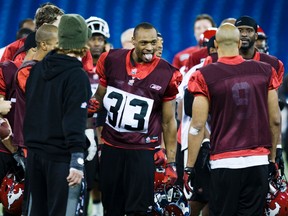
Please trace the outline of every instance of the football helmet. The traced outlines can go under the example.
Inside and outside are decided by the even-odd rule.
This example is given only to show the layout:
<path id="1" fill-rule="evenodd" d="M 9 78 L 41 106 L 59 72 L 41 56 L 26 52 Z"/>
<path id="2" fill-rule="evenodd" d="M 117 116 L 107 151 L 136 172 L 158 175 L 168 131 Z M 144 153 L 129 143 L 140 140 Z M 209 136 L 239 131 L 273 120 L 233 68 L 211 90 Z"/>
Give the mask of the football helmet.
<path id="1" fill-rule="evenodd" d="M 190 214 L 190 208 L 187 199 L 186 199 L 182 190 L 179 186 L 164 185 L 164 187 L 163 188 L 159 188 L 154 194 L 154 204 L 152 212 L 154 216 L 167 216 L 189 216 Z"/>
<path id="2" fill-rule="evenodd" d="M 257 28 L 258 38 L 261 39 L 267 39 L 267 37 L 263 29 L 258 25 Z"/>
<path id="3" fill-rule="evenodd" d="M 22 211 L 22 206 L 24 191 L 24 175 L 23 173 L 19 174 L 19 172 L 15 173 L 9 172 L 3 179 L 0 190 L 0 200 L 2 203 L 3 207 L 5 210 L 7 212 L 14 215 L 21 215 Z"/>
<path id="4" fill-rule="evenodd" d="M 93 16 L 91 16 L 91 17 L 85 20 L 87 24 L 88 28 L 90 28 L 93 36 L 94 33 L 99 33 L 103 35 L 106 38 L 110 38 L 109 27 L 106 21 L 100 18 Z"/>
<path id="5" fill-rule="evenodd" d="M 264 216 L 287 216 L 288 214 L 288 188 L 287 190 L 288 185 L 287 181 L 284 175 L 283 176 L 279 176 L 276 180 L 271 180 L 269 183 L 269 191 L 266 198 L 266 202 L 264 212 Z"/>
<path id="6" fill-rule="evenodd" d="M 164 184 L 163 182 L 165 175 L 165 168 L 162 166 L 157 166 L 155 171 L 154 178 L 154 191 L 155 191 L 160 188 L 163 188 Z"/>
<path id="7" fill-rule="evenodd" d="M 207 42 L 208 43 L 210 38 L 214 36 L 215 36 L 217 29 L 218 28 L 212 27 L 209 28 L 203 32 L 200 36 L 199 45 L 201 47 L 203 47 L 207 46 Z"/>
<path id="8" fill-rule="evenodd" d="M 258 35 L 258 39 L 256 40 L 255 45 L 259 52 L 260 52 L 264 53 L 269 54 L 268 38 L 267 36 L 261 27 L 258 24 L 257 31 Z"/>

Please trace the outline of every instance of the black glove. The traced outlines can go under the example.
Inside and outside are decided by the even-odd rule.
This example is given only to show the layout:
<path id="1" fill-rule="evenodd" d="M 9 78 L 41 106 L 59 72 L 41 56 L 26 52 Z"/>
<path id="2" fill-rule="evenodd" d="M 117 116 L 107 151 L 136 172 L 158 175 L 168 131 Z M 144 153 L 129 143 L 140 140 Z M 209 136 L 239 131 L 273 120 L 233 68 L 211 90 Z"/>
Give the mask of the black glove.
<path id="1" fill-rule="evenodd" d="M 278 169 L 277 164 L 273 162 L 269 162 L 268 169 L 268 180 L 270 181 L 276 178 L 277 178 L 278 172 L 277 173 Z"/>
<path id="2" fill-rule="evenodd" d="M 184 190 L 185 188 L 188 194 L 192 194 L 193 192 L 194 183 L 196 174 L 195 169 L 194 167 L 186 167 L 185 166 L 183 179 L 184 183 Z"/>
<path id="3" fill-rule="evenodd" d="M 18 148 L 18 150 L 14 153 L 12 154 L 14 159 L 16 160 L 17 164 L 17 166 L 21 166 L 23 169 L 25 173 L 25 166 L 26 160 L 24 156 L 24 154 L 20 148 Z"/>
<path id="4" fill-rule="evenodd" d="M 277 148 L 276 151 L 276 155 L 275 162 L 277 163 L 279 170 L 280 168 L 281 174 L 282 175 L 284 175 L 284 165 L 283 154 L 282 156 L 283 149 L 281 148 Z"/>

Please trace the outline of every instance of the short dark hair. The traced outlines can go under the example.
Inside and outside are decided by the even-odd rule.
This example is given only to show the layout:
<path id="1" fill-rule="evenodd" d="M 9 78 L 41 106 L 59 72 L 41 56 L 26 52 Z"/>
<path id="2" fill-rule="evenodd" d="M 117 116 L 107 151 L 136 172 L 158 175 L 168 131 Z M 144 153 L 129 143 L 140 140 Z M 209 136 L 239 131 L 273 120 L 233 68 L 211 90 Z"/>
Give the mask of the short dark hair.
<path id="1" fill-rule="evenodd" d="M 196 21 L 206 19 L 210 21 L 212 26 L 212 27 L 216 27 L 216 24 L 212 17 L 213 16 L 211 16 L 208 14 L 201 14 L 197 15 L 194 21 L 194 25 Z"/>
<path id="2" fill-rule="evenodd" d="M 143 22 L 139 24 L 135 27 L 133 34 L 134 39 L 136 35 L 136 34 L 140 28 L 147 29 L 155 29 L 156 33 L 157 32 L 156 28 L 151 24 L 147 22 Z"/>
<path id="3" fill-rule="evenodd" d="M 25 18 L 27 19 L 24 19 L 19 22 L 18 29 L 24 28 L 23 27 L 24 23 L 29 22 L 33 22 L 33 19 L 29 18 Z"/>

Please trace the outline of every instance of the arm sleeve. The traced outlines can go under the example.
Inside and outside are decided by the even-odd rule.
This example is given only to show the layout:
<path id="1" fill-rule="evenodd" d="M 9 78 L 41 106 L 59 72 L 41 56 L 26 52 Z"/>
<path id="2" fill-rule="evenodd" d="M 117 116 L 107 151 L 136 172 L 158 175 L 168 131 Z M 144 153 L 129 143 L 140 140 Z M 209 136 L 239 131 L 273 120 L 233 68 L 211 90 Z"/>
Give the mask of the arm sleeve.
<path id="1" fill-rule="evenodd" d="M 89 100 L 91 96 L 91 92 L 89 80 L 84 70 L 79 70 L 79 72 L 71 73 L 67 86 L 64 93 L 65 94 L 63 104 L 63 119 L 62 124 L 66 142 L 71 153 L 78 152 L 83 152 L 86 145 L 85 131 L 86 127 L 87 117 L 87 105 Z"/>
<path id="2" fill-rule="evenodd" d="M 277 75 L 279 83 L 282 84 L 285 70 L 284 67 L 283 63 L 281 62 L 283 61 L 278 60 L 279 66 L 279 67 Z"/>
<path id="3" fill-rule="evenodd" d="M 82 58 L 83 69 L 86 71 L 91 73 L 92 71 L 93 73 L 93 58 L 90 51 L 89 50 L 85 53 L 87 54 Z"/>
<path id="4" fill-rule="evenodd" d="M 33 66 L 29 66 L 27 67 L 22 68 L 18 71 L 17 76 L 17 83 L 18 85 L 25 94 L 26 83 L 30 73 L 30 71 L 32 67 Z"/>
<path id="5" fill-rule="evenodd" d="M 278 77 L 279 78 L 279 76 L 278 76 L 279 74 L 277 74 L 275 69 L 272 67 L 271 66 L 272 70 L 272 73 L 269 85 L 269 90 L 276 89 L 278 89 L 280 85 Z M 283 77 L 282 78 L 283 80 Z"/>
<path id="6" fill-rule="evenodd" d="M 182 81 L 182 75 L 178 70 L 174 72 L 169 84 L 168 88 L 166 89 L 163 101 L 168 101 L 173 100 L 175 99 L 177 94 L 178 94 L 178 88 Z"/>
<path id="7" fill-rule="evenodd" d="M 188 89 L 194 96 L 201 95 L 205 96 L 210 100 L 208 88 L 204 78 L 201 73 L 200 70 L 199 70 L 192 74 L 188 83 Z"/>
<path id="8" fill-rule="evenodd" d="M 2 68 L 0 68 L 0 95 L 3 95 L 5 98 L 6 94 L 6 85 L 4 80 L 3 71 L 2 73 Z"/>
<path id="9" fill-rule="evenodd" d="M 100 83 L 102 86 L 107 87 L 107 83 L 105 73 L 105 69 L 104 64 L 105 66 L 105 60 L 108 54 L 108 52 L 104 52 L 106 53 L 102 53 L 99 58 L 96 66 L 96 73 L 98 74 Z"/>

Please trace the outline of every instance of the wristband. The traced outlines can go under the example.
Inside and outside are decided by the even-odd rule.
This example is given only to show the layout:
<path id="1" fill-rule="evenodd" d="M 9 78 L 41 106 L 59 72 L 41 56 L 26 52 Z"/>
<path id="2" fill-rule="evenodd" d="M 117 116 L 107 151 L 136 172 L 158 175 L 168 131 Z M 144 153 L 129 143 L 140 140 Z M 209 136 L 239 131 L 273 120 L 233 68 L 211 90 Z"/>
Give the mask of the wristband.
<path id="1" fill-rule="evenodd" d="M 78 170 L 83 171 L 84 169 L 84 153 L 80 152 L 75 152 L 77 153 L 72 153 L 71 156 L 70 164 L 70 168 L 74 168 Z"/>

